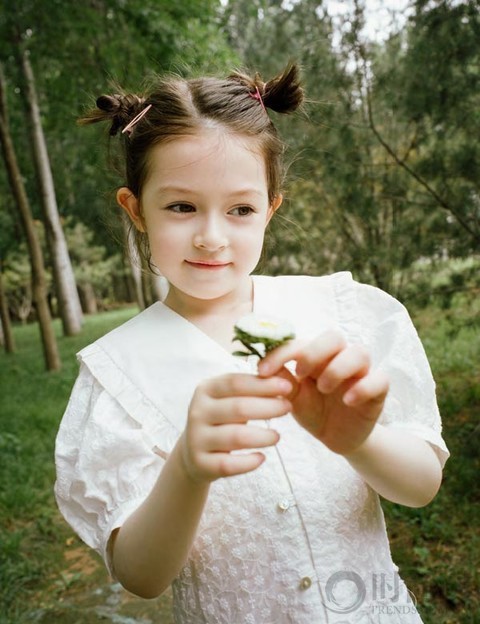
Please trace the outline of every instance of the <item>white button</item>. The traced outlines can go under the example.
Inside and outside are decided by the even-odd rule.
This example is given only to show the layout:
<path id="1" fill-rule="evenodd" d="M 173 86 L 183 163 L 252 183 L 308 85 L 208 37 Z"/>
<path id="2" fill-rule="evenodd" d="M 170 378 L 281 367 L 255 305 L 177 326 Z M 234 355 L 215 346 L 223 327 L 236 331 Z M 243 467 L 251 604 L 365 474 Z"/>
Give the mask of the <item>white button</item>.
<path id="1" fill-rule="evenodd" d="M 290 508 L 291 504 L 289 500 L 287 499 L 282 499 L 278 504 L 278 509 L 283 512 L 288 510 Z"/>
<path id="2" fill-rule="evenodd" d="M 310 577 L 306 576 L 307 577 L 303 577 L 300 582 L 300 588 L 304 590 L 308 589 L 310 588 L 312 584 L 312 580 Z"/>

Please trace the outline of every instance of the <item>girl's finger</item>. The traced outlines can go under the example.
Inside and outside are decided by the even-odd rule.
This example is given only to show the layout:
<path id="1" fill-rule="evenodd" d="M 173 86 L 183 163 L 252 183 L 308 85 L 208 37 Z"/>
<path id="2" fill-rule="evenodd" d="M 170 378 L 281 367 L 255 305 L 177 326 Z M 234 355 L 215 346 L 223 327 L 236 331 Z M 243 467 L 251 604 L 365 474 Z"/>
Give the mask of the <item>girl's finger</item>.
<path id="1" fill-rule="evenodd" d="M 210 427 L 208 431 L 203 434 L 203 447 L 206 452 L 228 452 L 235 450 L 261 448 L 272 446 L 276 444 L 279 440 L 280 436 L 275 430 L 245 425 L 222 425 L 224 426 Z"/>
<path id="2" fill-rule="evenodd" d="M 335 391 L 341 385 L 351 379 L 361 379 L 368 373 L 370 366 L 370 357 L 364 346 L 355 344 L 346 347 L 330 360 L 328 364 L 316 378 L 317 389 L 324 394 L 328 394 Z"/>
<path id="3" fill-rule="evenodd" d="M 210 454 L 209 458 L 210 470 L 214 478 L 223 477 L 227 477 L 246 473 L 256 469 L 264 462 L 265 456 L 259 452 L 258 453 L 236 454 L 222 453 L 214 454 Z"/>
<path id="4" fill-rule="evenodd" d="M 380 411 L 387 395 L 389 388 L 389 380 L 387 376 L 383 371 L 375 370 L 352 385 L 343 397 L 343 402 L 350 407 L 359 407 L 371 403 L 373 408 L 377 405 Z"/>
<path id="5" fill-rule="evenodd" d="M 258 364 L 258 373 L 260 377 L 268 378 L 280 372 L 286 363 L 292 360 L 296 360 L 299 354 L 305 346 L 305 342 L 298 339 L 294 339 L 283 345 L 276 348 L 265 356 Z"/>
<path id="6" fill-rule="evenodd" d="M 275 374 L 289 361 L 294 360 L 297 362 L 296 373 L 298 377 L 306 377 L 312 375 L 312 371 L 319 371 L 323 369 L 334 356 L 346 346 L 346 342 L 342 332 L 335 330 L 331 330 L 318 336 L 312 341 L 308 342 L 297 340 L 286 344 L 274 350 L 265 357 L 259 364 L 258 370 L 260 376 L 266 376 Z"/>
<path id="7" fill-rule="evenodd" d="M 277 377 L 262 378 L 256 375 L 235 373 L 221 376 L 211 379 L 206 382 L 205 389 L 210 397 L 218 399 L 230 397 L 252 396 L 263 397 L 287 396 L 292 390 L 292 383 L 288 379 Z"/>
<path id="8" fill-rule="evenodd" d="M 332 330 L 322 334 L 306 345 L 303 351 L 297 359 L 296 374 L 301 378 L 308 377 L 317 378 L 325 368 L 329 365 L 330 361 L 345 349 L 347 345 L 344 335 L 340 331 Z"/>
<path id="9" fill-rule="evenodd" d="M 209 408 L 209 414 L 208 423 L 211 425 L 219 425 L 237 423 L 245 423 L 250 420 L 267 420 L 285 415 L 292 410 L 292 405 L 286 398 L 280 397 L 265 398 L 261 397 L 235 397 L 211 401 Z"/>

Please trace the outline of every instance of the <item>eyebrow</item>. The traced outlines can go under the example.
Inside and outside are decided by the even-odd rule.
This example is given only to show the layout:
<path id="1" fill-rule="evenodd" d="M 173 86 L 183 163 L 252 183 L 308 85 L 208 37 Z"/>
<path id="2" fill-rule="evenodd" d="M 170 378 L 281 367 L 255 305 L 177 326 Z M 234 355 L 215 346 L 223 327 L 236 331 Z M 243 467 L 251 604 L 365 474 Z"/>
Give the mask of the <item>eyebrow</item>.
<path id="1" fill-rule="evenodd" d="M 156 193 L 160 194 L 163 193 L 174 193 L 182 195 L 189 195 L 196 194 L 196 188 L 191 188 L 173 185 L 166 185 L 164 186 L 160 186 L 156 189 Z M 259 190 L 253 187 L 244 187 L 227 194 L 229 197 L 242 196 L 252 194 L 263 196 L 264 194 Z"/>

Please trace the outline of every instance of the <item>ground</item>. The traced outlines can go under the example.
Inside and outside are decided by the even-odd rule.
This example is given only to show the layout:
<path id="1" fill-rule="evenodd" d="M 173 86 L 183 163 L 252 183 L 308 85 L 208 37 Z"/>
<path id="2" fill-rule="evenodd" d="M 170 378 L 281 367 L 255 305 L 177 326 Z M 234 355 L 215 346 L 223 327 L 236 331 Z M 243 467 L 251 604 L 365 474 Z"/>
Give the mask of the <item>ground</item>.
<path id="1" fill-rule="evenodd" d="M 64 554 L 65 566 L 60 575 L 53 579 L 50 588 L 38 595 L 38 603 L 28 615 L 25 621 L 42 624 L 103 624 L 110 622 L 117 624 L 174 624 L 171 612 L 171 592 L 169 591 L 156 600 L 144 600 L 130 594 L 110 578 L 100 558 L 92 551 L 72 536 L 66 541 Z"/>

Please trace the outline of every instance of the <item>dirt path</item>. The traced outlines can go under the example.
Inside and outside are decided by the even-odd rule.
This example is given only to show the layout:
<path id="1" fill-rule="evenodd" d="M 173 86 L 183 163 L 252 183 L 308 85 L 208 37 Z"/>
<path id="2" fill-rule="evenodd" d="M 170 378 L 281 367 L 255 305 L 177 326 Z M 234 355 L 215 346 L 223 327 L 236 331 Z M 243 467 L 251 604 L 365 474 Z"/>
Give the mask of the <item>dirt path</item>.
<path id="1" fill-rule="evenodd" d="M 99 558 L 86 547 L 73 539 L 65 552 L 65 569 L 55 578 L 47 591 L 38 596 L 38 603 L 34 605 L 22 622 L 41 624 L 107 624 L 173 624 L 173 618 L 171 614 L 171 595 L 169 591 L 157 600 L 144 600 L 131 595 L 117 583 L 112 582 Z"/>

